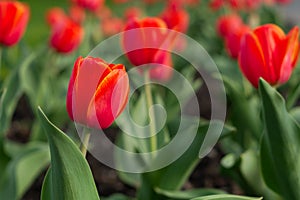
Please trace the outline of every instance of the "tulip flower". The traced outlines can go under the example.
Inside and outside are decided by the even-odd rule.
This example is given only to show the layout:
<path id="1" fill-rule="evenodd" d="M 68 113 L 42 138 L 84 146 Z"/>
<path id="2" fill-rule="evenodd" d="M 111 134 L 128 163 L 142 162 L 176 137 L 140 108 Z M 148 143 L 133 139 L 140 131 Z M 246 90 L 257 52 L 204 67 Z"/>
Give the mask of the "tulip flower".
<path id="1" fill-rule="evenodd" d="M 83 8 L 91 11 L 94 12 L 102 6 L 104 2 L 104 0 L 72 0 L 72 2 L 79 6 Z"/>
<path id="2" fill-rule="evenodd" d="M 59 20 L 59 18 L 55 20 L 54 21 L 51 26 L 52 32 L 50 38 L 50 43 L 51 47 L 55 49 L 57 52 L 64 53 L 69 53 L 71 52 L 78 47 L 82 40 L 84 32 L 82 27 L 69 18 L 65 16 L 62 16 Z"/>
<path id="3" fill-rule="evenodd" d="M 59 7 L 54 7 L 50 9 L 49 9 L 46 14 L 46 20 L 49 25 L 52 26 L 58 23 L 59 21 L 64 20 L 67 18 L 68 18 L 63 9 Z"/>
<path id="4" fill-rule="evenodd" d="M 210 0 L 209 5 L 209 6 L 213 11 L 217 11 L 218 10 L 222 7 L 224 6 L 225 2 L 224 0 Z"/>
<path id="5" fill-rule="evenodd" d="M 239 57 L 238 56 L 240 51 L 240 46 L 241 40 L 244 35 L 251 30 L 247 25 L 241 25 L 240 27 L 236 29 L 232 32 L 228 33 L 226 37 L 225 38 L 225 46 L 227 50 L 227 51 L 231 57 L 235 59 Z"/>
<path id="6" fill-rule="evenodd" d="M 245 76 L 250 82 L 253 86 L 257 88 L 260 77 L 266 80 L 270 84 L 272 85 L 285 83 L 289 78 L 295 65 L 298 58 L 299 50 L 299 28 L 295 27 L 286 35 L 278 26 L 271 24 L 267 24 L 258 27 L 244 36 L 242 40 L 239 58 L 239 65 L 241 70 Z"/>
<path id="7" fill-rule="evenodd" d="M 142 10 L 140 8 L 136 7 L 130 7 L 126 9 L 124 15 L 124 16 L 127 21 L 132 19 L 135 18 L 140 18 L 138 17 L 142 16 Z"/>
<path id="8" fill-rule="evenodd" d="M 86 17 L 85 14 L 84 9 L 81 8 L 81 7 L 74 5 L 73 5 L 69 8 L 69 12 L 70 18 L 74 21 L 79 24 L 82 24 Z"/>
<path id="9" fill-rule="evenodd" d="M 30 13 L 29 8 L 26 4 L 16 1 L 0 1 L 0 44 L 2 44 L 6 46 L 11 46 L 15 44 L 20 40 L 24 33 L 27 25 Z"/>
<path id="10" fill-rule="evenodd" d="M 226 38 L 226 36 L 230 33 L 235 31 L 235 29 L 238 29 L 243 23 L 243 22 L 240 16 L 235 14 L 228 14 L 230 15 L 225 15 L 220 17 L 217 21 L 216 26 L 217 32 L 221 37 Z"/>
<path id="11" fill-rule="evenodd" d="M 166 8 L 161 15 L 161 17 L 165 22 L 168 28 L 171 29 L 172 29 L 185 33 L 187 30 L 189 22 L 189 16 L 187 12 L 183 9 L 179 7 L 180 6 L 175 3 L 173 3 L 171 2 Z"/>
<path id="12" fill-rule="evenodd" d="M 115 17 L 110 17 L 102 20 L 100 24 L 102 32 L 104 36 L 110 36 L 118 33 L 122 31 L 124 24 L 122 20 L 122 19 Z"/>
<path id="13" fill-rule="evenodd" d="M 161 63 L 168 52 L 160 49 L 161 45 L 169 45 L 164 43 L 167 36 L 167 29 L 166 25 L 164 21 L 158 18 L 153 17 L 149 17 L 141 20 L 136 18 L 129 20 L 125 27 L 125 31 L 123 35 L 123 45 L 126 55 L 132 64 L 136 66 L 152 63 Z"/>
<path id="14" fill-rule="evenodd" d="M 84 58 L 80 57 L 75 62 L 68 88 L 66 103 L 68 114 L 72 120 L 92 128 L 103 129 L 109 127 L 124 109 L 127 103 L 129 91 L 129 82 L 127 73 L 126 73 L 124 65 L 120 64 L 109 64 L 99 58 L 88 57 Z"/>

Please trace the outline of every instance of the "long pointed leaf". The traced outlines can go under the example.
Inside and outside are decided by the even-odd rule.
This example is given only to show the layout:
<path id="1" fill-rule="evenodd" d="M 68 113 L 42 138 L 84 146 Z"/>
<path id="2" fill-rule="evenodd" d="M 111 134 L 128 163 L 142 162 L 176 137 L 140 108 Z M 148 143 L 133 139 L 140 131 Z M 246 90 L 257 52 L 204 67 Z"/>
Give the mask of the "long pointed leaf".
<path id="1" fill-rule="evenodd" d="M 49 142 L 51 155 L 51 169 L 47 176 L 43 186 L 42 196 L 42 200 L 48 199 L 44 193 L 52 194 L 50 200 L 65 200 L 69 199 L 76 200 L 82 200 L 86 199 L 91 200 L 98 200 L 100 199 L 98 195 L 91 171 L 87 162 L 73 141 L 69 138 L 60 130 L 51 123 L 47 118 L 41 109 L 39 107 L 38 114 L 39 118 L 46 133 Z"/>
<path id="2" fill-rule="evenodd" d="M 287 199 L 300 199 L 300 162 L 299 158 L 300 146 L 300 128 L 298 124 L 287 111 L 284 100 L 280 94 L 266 82 L 264 80 L 260 80 L 259 89 L 263 107 L 263 115 L 265 127 L 265 134 L 262 142 L 261 153 L 261 161 L 263 176 L 266 183 L 270 188 Z"/>

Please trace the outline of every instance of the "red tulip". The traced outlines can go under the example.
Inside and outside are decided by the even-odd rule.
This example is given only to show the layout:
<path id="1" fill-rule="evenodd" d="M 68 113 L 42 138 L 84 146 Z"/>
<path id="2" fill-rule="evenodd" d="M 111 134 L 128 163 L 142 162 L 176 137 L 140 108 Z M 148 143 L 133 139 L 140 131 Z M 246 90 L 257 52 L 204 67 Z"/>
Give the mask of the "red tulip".
<path id="1" fill-rule="evenodd" d="M 104 0 L 72 0 L 72 2 L 79 6 L 83 8 L 91 11 L 94 12 L 100 7 L 104 4 Z"/>
<path id="2" fill-rule="evenodd" d="M 50 38 L 50 43 L 51 47 L 55 49 L 57 52 L 64 53 L 68 53 L 72 51 L 78 47 L 82 40 L 84 32 L 82 27 L 69 18 L 65 16 L 63 16 L 59 19 L 53 23 L 51 27 L 52 31 Z"/>
<path id="3" fill-rule="evenodd" d="M 140 18 L 138 17 L 142 16 L 142 10 L 140 8 L 136 7 L 130 7 L 126 9 L 125 12 L 124 16 L 127 21 L 132 19 L 135 18 Z"/>
<path id="4" fill-rule="evenodd" d="M 159 49 L 163 45 L 169 45 L 165 44 L 167 31 L 165 22 L 158 18 L 153 17 L 149 17 L 141 20 L 135 18 L 129 21 L 125 26 L 125 31 L 123 35 L 123 45 L 126 55 L 132 64 L 136 66 L 152 63 L 162 63 L 165 58 L 164 58 L 168 52 Z"/>
<path id="5" fill-rule="evenodd" d="M 11 46 L 15 44 L 20 40 L 24 33 L 27 25 L 30 13 L 29 8 L 26 4 L 16 1 L 0 1 L 0 44 L 2 44 L 6 46 Z"/>
<path id="6" fill-rule="evenodd" d="M 243 10 L 241 9 L 252 10 L 258 8 L 262 2 L 262 0 L 229 0 L 229 2 L 230 6 L 234 9 Z"/>
<path id="7" fill-rule="evenodd" d="M 189 16 L 187 12 L 183 9 L 179 7 L 180 6 L 175 3 L 170 3 L 166 8 L 161 15 L 161 18 L 165 21 L 168 28 L 171 29 L 172 29 L 185 33 L 187 30 L 189 22 Z"/>
<path id="8" fill-rule="evenodd" d="M 115 17 L 109 17 L 111 18 L 106 18 L 101 21 L 100 26 L 101 24 L 101 29 L 104 36 L 110 36 L 118 33 L 122 31 L 124 25 L 123 21 L 119 18 Z"/>
<path id="9" fill-rule="evenodd" d="M 243 22 L 240 16 L 238 15 L 232 14 L 228 14 L 230 15 L 225 15 L 220 17 L 217 22 L 216 25 L 217 32 L 221 37 L 226 38 L 226 37 L 229 33 L 233 32 L 240 27 L 243 23 Z"/>
<path id="10" fill-rule="evenodd" d="M 224 0 L 210 0 L 209 5 L 210 8 L 215 11 L 218 10 L 223 6 L 224 6 L 225 2 Z"/>
<path id="11" fill-rule="evenodd" d="M 58 23 L 59 21 L 64 20 L 67 18 L 68 18 L 63 9 L 59 7 L 54 7 L 50 9 L 49 9 L 46 14 L 46 20 L 49 25 L 52 26 Z"/>
<path id="12" fill-rule="evenodd" d="M 278 26 L 271 24 L 267 24 L 257 28 L 251 32 L 247 33 L 243 38 L 241 44 L 241 48 L 239 58 L 239 65 L 243 73 L 253 86 L 257 88 L 260 77 L 264 79 L 272 85 L 285 83 L 289 78 L 295 65 L 298 58 L 299 50 L 299 28 L 295 27 L 286 35 Z"/>
<path id="13" fill-rule="evenodd" d="M 82 24 L 85 19 L 85 14 L 84 9 L 81 8 L 81 7 L 74 5 L 72 5 L 69 9 L 69 14 L 71 19 L 75 22 L 79 24 Z"/>
<path id="14" fill-rule="evenodd" d="M 247 25 L 241 25 L 241 26 L 232 32 L 228 33 L 226 37 L 225 38 L 225 44 L 227 51 L 232 58 L 238 58 L 238 57 L 240 50 L 240 46 L 241 40 L 244 35 L 251 30 Z"/>
<path id="15" fill-rule="evenodd" d="M 124 109 L 127 103 L 129 91 L 129 82 L 127 73 L 126 73 L 124 65 L 120 64 L 109 64 L 99 58 L 88 57 L 84 58 L 80 57 L 75 62 L 68 88 L 66 103 L 68 113 L 71 119 L 74 121 L 90 127 L 103 129 L 109 127 Z"/>

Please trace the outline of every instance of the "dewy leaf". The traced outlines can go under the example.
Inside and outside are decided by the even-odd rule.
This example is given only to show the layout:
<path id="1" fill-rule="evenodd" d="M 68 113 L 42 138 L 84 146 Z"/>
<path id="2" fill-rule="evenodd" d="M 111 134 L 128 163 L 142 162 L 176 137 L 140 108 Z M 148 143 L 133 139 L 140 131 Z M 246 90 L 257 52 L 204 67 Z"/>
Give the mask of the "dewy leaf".
<path id="1" fill-rule="evenodd" d="M 46 177 L 43 186 L 41 198 L 43 200 L 65 200 L 69 199 L 76 200 L 82 200 L 86 199 L 91 200 L 98 200 L 100 199 L 98 195 L 91 171 L 87 162 L 73 141 L 67 137 L 64 133 L 52 124 L 47 118 L 40 107 L 38 113 L 39 118 L 44 129 L 46 133 L 49 143 L 50 147 L 51 159 L 51 168 Z M 51 197 L 48 196 L 44 194 L 51 194 Z"/>
<path id="2" fill-rule="evenodd" d="M 300 147 L 300 128 L 298 124 L 291 116 L 286 109 L 284 100 L 280 94 L 266 82 L 260 79 L 259 90 L 263 108 L 263 116 L 265 128 L 265 132 L 261 148 L 261 165 L 264 179 L 267 185 L 273 190 L 284 197 L 286 199 L 300 199 L 300 161 L 299 157 Z"/>
<path id="3" fill-rule="evenodd" d="M 264 198 L 260 197 L 250 197 L 235 195 L 225 194 L 222 194 L 218 195 L 210 195 L 202 197 L 200 197 L 192 199 L 193 200 L 261 200 Z"/>

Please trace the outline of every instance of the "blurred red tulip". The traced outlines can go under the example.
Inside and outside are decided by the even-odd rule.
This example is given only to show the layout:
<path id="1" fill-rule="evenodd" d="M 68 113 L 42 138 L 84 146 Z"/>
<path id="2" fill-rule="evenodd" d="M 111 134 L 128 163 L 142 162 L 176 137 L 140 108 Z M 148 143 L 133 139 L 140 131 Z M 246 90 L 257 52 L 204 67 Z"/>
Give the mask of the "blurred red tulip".
<path id="1" fill-rule="evenodd" d="M 101 29 L 104 36 L 111 36 L 120 32 L 121 32 L 124 26 L 124 25 L 123 21 L 119 18 L 115 17 L 111 17 L 109 18 L 103 19 L 100 24 L 101 25 Z"/>
<path id="2" fill-rule="evenodd" d="M 99 8 L 95 13 L 97 17 L 101 20 L 108 19 L 106 18 L 111 18 L 112 16 L 112 12 L 109 7 L 105 6 L 103 6 Z"/>
<path id="3" fill-rule="evenodd" d="M 83 8 L 75 5 L 72 5 L 69 9 L 69 14 L 71 19 L 75 22 L 79 24 L 82 24 L 85 19 L 85 13 Z"/>
<path id="4" fill-rule="evenodd" d="M 50 43 L 51 47 L 55 49 L 57 52 L 64 53 L 68 53 L 72 51 L 78 47 L 82 40 L 84 32 L 82 27 L 78 24 L 68 18 L 63 17 L 59 20 L 55 22 L 57 23 L 52 24 L 51 29 Z"/>
<path id="5" fill-rule="evenodd" d="M 210 0 L 209 5 L 210 8 L 215 11 L 218 10 L 223 6 L 224 6 L 225 2 L 224 0 Z"/>
<path id="6" fill-rule="evenodd" d="M 260 77 L 264 79 L 272 85 L 285 83 L 289 78 L 295 65 L 298 58 L 299 50 L 299 28 L 295 27 L 286 35 L 278 26 L 271 24 L 265 24 L 267 25 L 260 26 L 254 30 L 246 34 L 243 38 L 241 44 L 241 48 L 239 58 L 239 65 L 243 73 L 253 86 L 257 88 Z"/>
<path id="7" fill-rule="evenodd" d="M 243 25 L 243 22 L 240 16 L 235 14 L 228 14 L 230 15 L 225 15 L 220 17 L 217 21 L 216 26 L 217 32 L 221 37 L 226 38 L 226 36 L 230 33 L 236 31 L 234 30 L 239 28 L 239 26 Z"/>
<path id="8" fill-rule="evenodd" d="M 67 19 L 68 17 L 65 13 L 63 9 L 59 7 L 54 7 L 50 9 L 49 9 L 46 14 L 46 20 L 49 25 L 52 26 L 58 23 L 59 21 Z"/>
<path id="9" fill-rule="evenodd" d="M 252 10 L 257 8 L 261 5 L 262 1 L 263 0 L 229 0 L 229 2 L 230 6 L 234 9 L 243 10 Z"/>
<path id="10" fill-rule="evenodd" d="M 239 52 L 240 52 L 240 48 L 241 40 L 244 35 L 252 29 L 246 25 L 242 25 L 233 32 L 228 33 L 226 37 L 225 38 L 225 44 L 227 51 L 231 57 L 235 59 L 238 58 Z"/>
<path id="11" fill-rule="evenodd" d="M 142 10 L 140 8 L 136 7 L 128 7 L 125 11 L 125 12 L 124 16 L 127 21 L 128 21 L 134 18 L 138 18 L 142 16 Z"/>
<path id="12" fill-rule="evenodd" d="M 17 1 L 0 1 L 0 44 L 2 44 L 6 46 L 11 46 L 15 44 L 20 40 L 24 33 L 27 25 L 30 13 L 29 7 L 25 4 Z"/>
<path id="13" fill-rule="evenodd" d="M 145 64 L 154 63 L 162 63 L 165 59 L 167 52 L 159 48 L 163 45 L 168 45 L 170 44 L 165 44 L 167 35 L 167 29 L 165 22 L 159 18 L 152 17 L 148 17 L 141 20 L 139 20 L 136 18 L 129 20 L 125 26 L 123 37 L 123 46 L 127 56 L 130 61 L 133 65 L 138 66 Z"/>
<path id="14" fill-rule="evenodd" d="M 124 109 L 127 103 L 129 91 L 129 83 L 128 76 L 125 69 L 125 66 L 121 64 L 109 64 L 99 58 L 88 57 L 84 58 L 80 57 L 75 62 L 72 74 L 69 83 L 66 101 L 67 111 L 71 119 L 74 121 L 90 127 L 103 129 L 109 127 Z"/>
<path id="15" fill-rule="evenodd" d="M 166 22 L 167 26 L 169 29 L 173 29 L 184 33 L 186 32 L 189 24 L 189 16 L 187 12 L 182 8 L 181 8 L 175 3 L 169 3 L 166 8 L 161 15 L 161 18 Z"/>
<path id="16" fill-rule="evenodd" d="M 104 4 L 104 0 L 72 0 L 72 2 L 79 6 L 83 8 L 91 11 L 94 12 L 100 7 Z"/>

